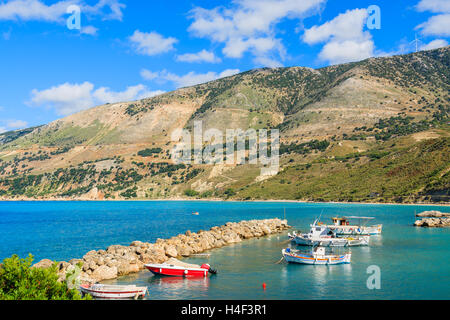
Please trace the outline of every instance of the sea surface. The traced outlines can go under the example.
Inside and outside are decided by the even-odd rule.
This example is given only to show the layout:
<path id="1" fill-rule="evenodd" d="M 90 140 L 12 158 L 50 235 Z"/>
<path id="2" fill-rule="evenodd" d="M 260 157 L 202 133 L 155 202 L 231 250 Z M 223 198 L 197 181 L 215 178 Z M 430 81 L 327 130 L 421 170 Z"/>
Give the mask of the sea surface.
<path id="1" fill-rule="evenodd" d="M 373 236 L 369 247 L 352 247 L 352 264 L 329 266 L 314 266 L 277 263 L 281 257 L 281 249 L 290 245 L 287 241 L 287 232 L 265 238 L 246 240 L 241 243 L 209 251 L 210 257 L 193 257 L 184 260 L 191 263 L 208 263 L 218 270 L 218 274 L 202 279 L 169 278 L 153 276 L 148 270 L 107 282 L 148 286 L 149 292 L 148 299 L 382 299 L 450 299 L 450 229 L 429 229 L 412 227 L 415 214 L 429 209 L 450 212 L 449 206 L 401 205 L 385 205 L 271 202 L 150 201 L 146 202 L 0 202 L 0 260 L 15 254 L 25 258 L 31 252 L 37 261 L 45 258 L 68 261 L 73 258 L 80 258 L 90 250 L 104 249 L 113 244 L 129 245 L 134 240 L 153 242 L 158 238 L 168 238 L 187 231 L 207 230 L 211 227 L 231 221 L 285 217 L 293 228 L 306 231 L 315 218 L 321 216 L 322 222 L 329 222 L 332 216 L 341 215 L 376 216 L 374 223 L 383 223 L 383 235 Z M 374 274 L 366 272 L 370 266 L 377 266 L 380 271 L 381 289 L 371 289 L 367 288 L 367 279 Z M 191 214 L 199 211 L 199 216 Z M 266 290 L 261 286 L 266 283 Z"/>

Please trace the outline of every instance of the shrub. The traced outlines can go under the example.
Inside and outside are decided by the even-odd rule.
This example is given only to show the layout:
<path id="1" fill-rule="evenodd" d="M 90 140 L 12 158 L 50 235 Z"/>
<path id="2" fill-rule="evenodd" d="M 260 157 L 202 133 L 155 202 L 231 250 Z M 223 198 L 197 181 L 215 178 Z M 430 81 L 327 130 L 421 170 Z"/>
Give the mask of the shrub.
<path id="1" fill-rule="evenodd" d="M 162 149 L 160 148 L 154 148 L 150 149 L 145 149 L 138 152 L 138 155 L 142 157 L 148 157 L 154 155 L 154 154 L 158 154 L 162 152 Z"/>
<path id="2" fill-rule="evenodd" d="M 30 254 L 26 259 L 20 259 L 16 254 L 9 258 L 5 259 L 0 267 L 0 300 L 91 300 L 90 296 L 82 298 L 79 292 L 75 289 L 70 289 L 64 281 L 64 283 L 58 282 L 57 268 L 56 263 L 49 269 L 31 268 L 33 258 Z"/>
<path id="3" fill-rule="evenodd" d="M 228 188 L 224 193 L 229 197 L 233 196 L 237 193 L 231 188 Z"/>
<path id="4" fill-rule="evenodd" d="M 191 189 L 187 189 L 189 190 L 185 190 L 184 194 L 187 196 L 191 197 L 195 197 L 199 195 L 199 192 L 196 191 Z"/>

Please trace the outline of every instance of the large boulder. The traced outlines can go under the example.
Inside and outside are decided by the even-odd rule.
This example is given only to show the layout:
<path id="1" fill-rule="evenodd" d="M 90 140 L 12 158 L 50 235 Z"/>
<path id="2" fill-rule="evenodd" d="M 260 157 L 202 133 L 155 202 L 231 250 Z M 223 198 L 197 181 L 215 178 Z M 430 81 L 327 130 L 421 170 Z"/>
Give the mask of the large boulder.
<path id="1" fill-rule="evenodd" d="M 144 247 L 146 246 L 145 243 L 144 243 L 140 241 L 135 241 L 131 243 L 130 246 L 133 247 Z"/>
<path id="2" fill-rule="evenodd" d="M 192 248 L 190 246 L 183 244 L 184 245 L 177 246 L 177 250 L 180 255 L 184 257 L 186 257 L 190 256 L 193 252 Z"/>
<path id="3" fill-rule="evenodd" d="M 438 217 L 436 218 L 445 217 L 450 217 L 450 213 L 444 213 L 439 211 L 433 210 L 429 211 L 425 211 L 416 215 L 419 217 Z"/>
<path id="4" fill-rule="evenodd" d="M 99 281 L 113 279 L 117 278 L 118 274 L 118 270 L 117 267 L 109 267 L 105 265 L 98 267 L 95 271 L 94 270 L 90 276 L 93 280 Z"/>
<path id="5" fill-rule="evenodd" d="M 268 235 L 271 234 L 271 229 L 267 226 L 262 226 L 262 227 L 261 229 L 264 235 Z"/>
<path id="6" fill-rule="evenodd" d="M 169 257 L 174 257 L 175 259 L 178 255 L 178 253 L 176 249 L 173 245 L 168 245 L 170 246 L 167 246 L 165 250 L 165 254 Z"/>
<path id="7" fill-rule="evenodd" d="M 424 218 L 421 220 L 417 220 L 414 224 L 414 226 L 421 227 L 446 227 L 450 226 L 450 218 Z"/>
<path id="8" fill-rule="evenodd" d="M 47 269 L 53 266 L 54 262 L 52 260 L 46 259 L 44 259 L 39 262 L 33 265 L 32 268 L 34 268 Z"/>
<path id="9" fill-rule="evenodd" d="M 139 265 L 136 263 L 129 263 L 129 262 L 125 260 L 121 260 L 118 265 L 117 268 L 117 275 L 120 276 L 127 275 L 131 273 L 135 273 L 140 271 Z"/>
<path id="10" fill-rule="evenodd" d="M 76 265 L 80 263 L 83 263 L 83 260 L 81 259 L 71 259 L 69 262 L 69 264 L 74 265 Z"/>

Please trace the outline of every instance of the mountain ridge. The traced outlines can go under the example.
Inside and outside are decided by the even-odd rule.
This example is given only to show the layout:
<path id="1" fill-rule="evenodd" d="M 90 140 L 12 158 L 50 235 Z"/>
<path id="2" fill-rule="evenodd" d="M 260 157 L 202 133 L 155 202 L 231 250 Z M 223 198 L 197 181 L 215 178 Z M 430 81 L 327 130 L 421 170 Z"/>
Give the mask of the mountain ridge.
<path id="1" fill-rule="evenodd" d="M 448 123 L 450 80 L 450 46 L 441 49 L 383 58 L 370 58 L 363 61 L 315 69 L 296 67 L 256 69 L 206 83 L 180 89 L 154 97 L 131 102 L 114 103 L 91 108 L 36 128 L 0 135 L 0 198 L 42 198 L 145 199 L 181 197 L 185 196 L 231 198 L 239 196 L 240 181 L 252 186 L 260 184 L 259 169 L 251 165 L 235 166 L 199 166 L 189 165 L 184 168 L 173 166 L 169 152 L 175 143 L 170 140 L 173 130 L 180 128 L 191 129 L 195 121 L 202 121 L 204 130 L 214 128 L 224 131 L 228 129 L 279 129 L 281 134 L 282 166 L 292 166 L 307 161 L 312 162 L 329 157 L 342 157 L 356 152 L 362 155 L 388 142 L 403 144 L 407 147 L 422 147 L 413 137 L 419 133 L 429 140 L 449 139 Z M 161 150 L 146 157 L 138 154 L 144 150 Z M 326 141 L 328 145 L 325 150 L 313 141 Z M 61 181 L 61 174 L 70 176 L 69 181 Z M 391 201 L 383 198 L 373 201 Z"/>

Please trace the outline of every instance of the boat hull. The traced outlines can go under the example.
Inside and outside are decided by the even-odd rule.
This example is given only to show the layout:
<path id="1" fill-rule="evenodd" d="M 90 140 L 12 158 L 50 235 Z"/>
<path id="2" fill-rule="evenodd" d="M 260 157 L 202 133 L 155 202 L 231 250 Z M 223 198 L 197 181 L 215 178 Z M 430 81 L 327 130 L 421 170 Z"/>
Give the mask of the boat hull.
<path id="1" fill-rule="evenodd" d="M 209 270 L 204 268 L 186 268 L 177 266 L 173 266 L 161 264 L 149 264 L 144 267 L 151 272 L 156 275 L 170 276 L 185 277 L 207 277 L 209 273 Z"/>
<path id="2" fill-rule="evenodd" d="M 300 253 L 289 253 L 284 250 L 282 252 L 283 256 L 288 263 L 306 264 L 313 265 L 328 265 L 349 264 L 351 261 L 351 254 L 340 255 L 334 256 L 314 257 L 313 255 Z"/>
<path id="3" fill-rule="evenodd" d="M 141 288 L 137 287 L 135 288 L 131 288 L 127 290 L 119 291 L 112 290 L 107 287 L 94 288 L 85 286 L 81 286 L 80 291 L 84 294 L 90 294 L 93 298 L 98 299 L 114 299 L 118 300 L 125 299 L 133 299 L 145 296 L 147 292 L 147 288 Z"/>
<path id="4" fill-rule="evenodd" d="M 344 247 L 349 245 L 349 241 L 344 239 L 331 238 L 319 239 L 315 239 L 305 238 L 301 236 L 296 236 L 294 239 L 295 243 L 300 246 L 318 246 L 318 245 L 326 247 Z"/>
<path id="5" fill-rule="evenodd" d="M 348 246 L 368 246 L 370 242 L 370 238 L 369 236 L 365 236 L 353 237 L 349 236 L 351 237 L 345 237 L 342 239 L 346 239 L 348 242 Z"/>
<path id="6" fill-rule="evenodd" d="M 334 231 L 337 235 L 380 235 L 382 232 L 382 225 L 377 225 L 365 227 L 351 226 L 338 226 L 330 225 L 326 227 L 328 227 Z"/>

